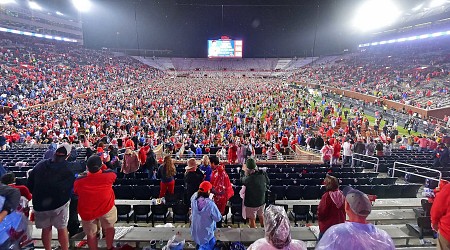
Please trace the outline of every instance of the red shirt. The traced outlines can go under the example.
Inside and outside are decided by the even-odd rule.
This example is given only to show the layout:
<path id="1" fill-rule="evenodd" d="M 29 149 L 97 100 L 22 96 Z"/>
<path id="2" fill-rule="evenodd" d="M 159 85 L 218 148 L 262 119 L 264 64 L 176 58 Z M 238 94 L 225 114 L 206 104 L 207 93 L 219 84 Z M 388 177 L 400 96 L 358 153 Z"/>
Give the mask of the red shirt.
<path id="1" fill-rule="evenodd" d="M 93 220 L 108 213 L 115 205 L 115 195 L 112 186 L 116 179 L 116 174 L 110 170 L 101 170 L 96 173 L 88 173 L 84 176 L 78 177 L 74 184 L 74 193 L 78 195 L 79 199 L 78 204 L 78 212 L 82 220 L 88 221 Z"/>
<path id="2" fill-rule="evenodd" d="M 448 184 L 443 186 L 441 190 L 437 193 L 432 206 L 431 211 L 431 220 L 432 224 L 438 224 L 439 228 L 439 233 L 446 239 L 450 239 L 450 185 Z"/>

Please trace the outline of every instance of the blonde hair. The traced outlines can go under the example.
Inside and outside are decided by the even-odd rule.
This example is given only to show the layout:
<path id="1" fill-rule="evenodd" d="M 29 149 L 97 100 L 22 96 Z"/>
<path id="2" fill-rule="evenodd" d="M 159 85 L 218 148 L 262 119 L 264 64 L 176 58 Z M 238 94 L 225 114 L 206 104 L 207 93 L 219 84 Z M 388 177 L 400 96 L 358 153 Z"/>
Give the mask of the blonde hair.
<path id="1" fill-rule="evenodd" d="M 187 166 L 197 166 L 197 163 L 195 158 L 191 158 L 187 160 Z"/>
<path id="2" fill-rule="evenodd" d="M 212 165 L 211 164 L 209 157 L 206 155 L 204 155 L 201 162 L 204 166 Z"/>
<path id="3" fill-rule="evenodd" d="M 175 175 L 176 174 L 176 170 L 172 159 L 169 155 L 164 157 L 164 165 L 166 169 L 166 175 L 167 177 L 171 177 Z"/>

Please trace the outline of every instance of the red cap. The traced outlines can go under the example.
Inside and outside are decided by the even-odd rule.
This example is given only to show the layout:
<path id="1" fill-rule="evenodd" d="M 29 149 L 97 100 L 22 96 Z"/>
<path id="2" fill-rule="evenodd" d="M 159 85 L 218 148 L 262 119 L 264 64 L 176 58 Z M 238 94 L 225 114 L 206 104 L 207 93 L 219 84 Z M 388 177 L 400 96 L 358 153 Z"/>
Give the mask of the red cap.
<path id="1" fill-rule="evenodd" d="M 130 139 L 128 139 L 125 144 L 125 147 L 128 148 L 133 148 L 133 150 L 135 146 L 133 141 Z"/>
<path id="2" fill-rule="evenodd" d="M 200 191 L 205 192 L 209 192 L 211 190 L 212 186 L 212 184 L 208 181 L 204 181 L 200 184 L 199 189 Z"/>

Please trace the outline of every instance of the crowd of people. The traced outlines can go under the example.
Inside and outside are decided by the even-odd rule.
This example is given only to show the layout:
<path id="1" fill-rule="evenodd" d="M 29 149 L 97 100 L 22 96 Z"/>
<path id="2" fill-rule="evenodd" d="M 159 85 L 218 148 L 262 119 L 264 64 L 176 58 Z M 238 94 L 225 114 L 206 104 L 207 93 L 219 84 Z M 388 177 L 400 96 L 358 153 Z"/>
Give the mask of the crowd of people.
<path id="1" fill-rule="evenodd" d="M 36 227 L 42 228 L 42 239 L 45 249 L 51 249 L 51 230 L 54 226 L 58 231 L 61 248 L 68 249 L 68 236 L 78 232 L 78 213 L 90 249 L 97 249 L 97 236 L 102 228 L 108 250 L 113 248 L 114 224 L 117 218 L 112 187 L 118 171 L 129 177 L 139 169 L 144 169 L 150 178 L 160 180 L 160 198 L 174 194 L 176 169 L 173 160 L 183 155 L 188 157 L 185 178 L 185 203 L 190 205 L 192 215 L 191 234 L 200 249 L 211 249 L 215 244 L 214 229 L 221 226 L 227 202 L 235 194 L 223 162 L 244 164 L 241 172 L 243 211 L 252 228 L 256 227 L 256 218 L 266 231 L 266 237 L 251 244 L 250 249 L 305 249 L 305 243 L 291 239 L 289 219 L 283 209 L 273 206 L 265 207 L 266 193 L 269 180 L 265 172 L 258 169 L 256 159 L 276 159 L 277 154 L 291 154 L 298 146 L 321 152 L 323 161 L 331 165 L 350 164 L 353 153 L 381 156 L 389 156 L 393 147 L 435 151 L 435 167 L 449 166 L 450 157 L 443 135 L 437 131 L 432 135 L 403 135 L 399 133 L 396 119 L 389 120 L 376 113 L 374 122 L 370 122 L 362 107 L 352 107 L 305 88 L 295 88 L 278 78 L 210 78 L 170 77 L 133 59 L 103 51 L 91 51 L 76 46 L 57 43 L 40 42 L 34 38 L 18 38 L 14 35 L 1 34 L 1 53 L 0 104 L 11 107 L 12 111 L 0 115 L 0 150 L 6 150 L 17 144 L 33 145 L 50 144 L 44 160 L 38 163 L 29 174 L 28 183 L 29 193 L 22 187 L 11 186 L 32 199 Z M 416 48 L 408 48 L 385 60 L 390 64 L 382 64 L 385 51 L 363 52 L 360 56 L 330 65 L 313 66 L 302 70 L 301 76 L 321 83 L 371 94 L 424 107 L 434 107 L 411 98 L 415 95 L 446 97 L 448 76 L 446 65 L 448 57 L 427 55 L 419 59 L 406 55 Z M 392 241 L 385 232 L 367 223 L 366 218 L 370 212 L 370 202 L 367 196 L 356 190 L 348 189 L 341 193 L 336 178 L 328 177 L 325 181 L 327 189 L 319 207 L 320 239 L 317 249 L 339 249 L 337 245 L 348 246 L 352 249 L 393 249 Z M 77 157 L 72 154 L 77 147 L 87 149 L 86 169 L 66 168 Z M 165 157 L 158 160 L 153 150 L 158 145 L 164 145 Z M 0 220 L 16 207 L 15 203 L 0 213 Z M 1 180 L 5 185 L 14 185 L 13 176 Z M 417 69 L 417 65 L 428 62 L 432 67 Z M 383 89 L 390 89 L 393 94 L 382 93 Z M 349 215 L 350 221 L 344 223 L 345 215 Z M 213 148 L 217 153 L 208 157 Z"/>
<path id="2" fill-rule="evenodd" d="M 431 41 L 418 41 L 406 43 L 399 43 L 361 48 L 359 52 L 341 56 L 330 57 L 330 60 L 319 61 L 301 69 L 295 74 L 294 79 L 309 83 L 316 83 L 322 85 L 355 91 L 385 99 L 391 100 L 425 109 L 446 107 L 450 104 L 446 100 L 449 94 L 450 80 L 449 70 L 450 66 L 450 49 L 448 45 L 448 38 L 438 38 Z"/>

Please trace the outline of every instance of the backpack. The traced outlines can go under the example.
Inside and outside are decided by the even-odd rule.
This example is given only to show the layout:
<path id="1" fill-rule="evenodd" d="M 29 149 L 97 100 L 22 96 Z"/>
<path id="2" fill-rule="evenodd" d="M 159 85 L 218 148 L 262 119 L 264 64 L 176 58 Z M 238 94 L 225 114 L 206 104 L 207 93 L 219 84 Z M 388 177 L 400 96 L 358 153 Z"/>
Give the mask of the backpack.
<path id="1" fill-rule="evenodd" d="M 136 152 L 129 150 L 132 152 L 126 152 L 124 156 L 123 164 L 122 165 L 122 169 L 125 174 L 133 173 L 137 171 L 139 168 L 140 164 L 138 156 Z"/>

